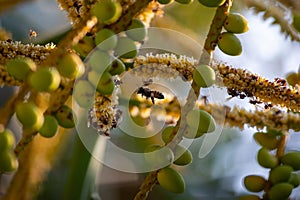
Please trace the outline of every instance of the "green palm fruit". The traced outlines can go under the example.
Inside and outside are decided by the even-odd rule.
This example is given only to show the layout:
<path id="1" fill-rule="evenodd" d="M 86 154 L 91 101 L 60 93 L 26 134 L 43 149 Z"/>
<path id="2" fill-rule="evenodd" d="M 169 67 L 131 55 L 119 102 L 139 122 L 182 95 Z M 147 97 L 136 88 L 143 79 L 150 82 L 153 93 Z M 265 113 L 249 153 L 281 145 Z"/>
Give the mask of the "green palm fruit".
<path id="1" fill-rule="evenodd" d="M 12 131 L 8 129 L 6 129 L 0 132 L 0 151 L 9 150 L 13 148 L 15 144 L 15 139 L 14 135 Z"/>
<path id="2" fill-rule="evenodd" d="M 127 32 L 126 30 L 126 35 L 130 38 L 135 41 L 139 41 L 140 42 L 144 40 L 147 34 L 147 29 L 145 25 L 141 20 L 137 19 L 133 19 L 131 22 L 130 27 L 129 25 Z"/>
<path id="3" fill-rule="evenodd" d="M 300 175 L 295 173 L 292 173 L 288 181 L 288 183 L 292 184 L 294 187 L 294 188 L 299 186 L 300 184 Z"/>
<path id="4" fill-rule="evenodd" d="M 162 136 L 161 136 L 163 141 L 167 144 L 168 143 L 172 140 L 172 135 L 175 127 L 173 126 L 169 126 L 165 128 L 164 129 L 162 132 Z"/>
<path id="5" fill-rule="evenodd" d="M 103 95 L 107 95 L 112 94 L 113 91 L 115 86 L 114 82 L 110 73 L 106 72 L 103 73 L 101 77 L 99 76 L 97 76 L 97 73 L 93 71 L 90 71 L 88 75 L 88 79 L 93 85 L 96 84 L 96 90 Z M 100 79 L 98 78 L 100 77 Z M 97 82 L 98 80 L 98 84 Z"/>
<path id="6" fill-rule="evenodd" d="M 207 112 L 202 110 L 196 109 L 194 109 L 187 114 L 187 118 L 186 118 L 188 126 L 188 130 L 184 135 L 184 137 L 192 139 L 193 138 L 197 138 L 201 136 L 206 133 L 209 133 L 214 131 L 216 126 L 214 118 Z M 196 130 L 198 131 L 193 131 Z"/>
<path id="7" fill-rule="evenodd" d="M 58 127 L 58 123 L 55 117 L 50 115 L 45 115 L 44 118 L 44 122 L 42 126 L 39 130 L 39 134 L 44 137 L 48 138 L 52 137 L 57 133 Z"/>
<path id="8" fill-rule="evenodd" d="M 78 78 L 79 77 L 83 75 L 85 71 L 85 67 L 84 64 L 81 59 L 77 54 L 73 53 L 68 53 L 62 57 L 59 61 L 57 68 L 60 74 L 65 77 L 72 79 Z"/>
<path id="9" fill-rule="evenodd" d="M 261 198 L 259 196 L 255 195 L 244 195 L 246 196 L 242 196 L 237 199 L 239 200 L 261 200 Z"/>
<path id="10" fill-rule="evenodd" d="M 120 59 L 116 58 L 111 64 L 111 66 L 109 72 L 112 75 L 118 75 L 122 74 L 125 70 L 125 66 L 123 62 Z"/>
<path id="11" fill-rule="evenodd" d="M 286 182 L 288 181 L 290 177 L 292 172 L 293 172 L 293 168 L 287 165 L 281 165 L 276 167 L 271 170 L 269 175 L 269 179 L 272 184 L 276 184 L 282 182 Z"/>
<path id="12" fill-rule="evenodd" d="M 264 177 L 256 175 L 249 175 L 244 178 L 244 185 L 247 190 L 251 192 L 258 192 L 262 191 L 265 187 L 267 182 Z"/>
<path id="13" fill-rule="evenodd" d="M 198 0 L 201 4 L 207 7 L 216 7 L 220 6 L 224 4 L 226 0 Z"/>
<path id="14" fill-rule="evenodd" d="M 157 177 L 158 183 L 165 189 L 171 192 L 178 193 L 183 193 L 185 189 L 185 183 L 183 178 L 182 175 L 172 168 L 168 167 L 162 169 L 158 172 Z"/>
<path id="15" fill-rule="evenodd" d="M 276 149 L 278 144 L 278 141 L 276 137 L 270 134 L 269 134 L 262 132 L 256 132 L 253 137 L 254 137 L 255 141 L 260 145 L 263 147 L 264 147 L 270 150 Z"/>
<path id="16" fill-rule="evenodd" d="M 286 79 L 289 85 L 295 86 L 295 85 L 300 83 L 300 75 L 298 73 L 292 72 L 293 73 L 289 73 L 286 77 Z"/>
<path id="17" fill-rule="evenodd" d="M 116 48 L 114 49 L 115 51 L 116 56 L 127 59 L 133 58 L 138 55 L 137 54 L 138 51 L 136 46 L 134 42 L 134 41 L 129 38 L 125 37 L 120 37 L 119 36 L 118 41 Z"/>
<path id="18" fill-rule="evenodd" d="M 87 62 L 89 66 L 91 66 L 92 69 L 100 74 L 104 72 L 105 71 L 109 71 L 111 67 L 111 63 L 113 60 L 112 56 L 109 53 L 98 50 L 96 51 L 94 51 L 89 57 Z"/>
<path id="19" fill-rule="evenodd" d="M 279 162 L 278 161 L 278 160 L 274 155 L 270 154 L 269 150 L 263 147 L 264 148 L 262 148 L 258 151 L 257 158 L 258 162 L 262 167 L 269 168 L 273 168 L 277 166 Z"/>
<path id="20" fill-rule="evenodd" d="M 175 155 L 175 161 L 173 162 L 174 164 L 182 166 L 187 165 L 191 163 L 193 159 L 192 154 L 189 150 L 184 147 L 180 145 L 177 145 L 175 148 L 174 157 Z"/>
<path id="21" fill-rule="evenodd" d="M 288 198 L 292 191 L 294 187 L 291 184 L 287 183 L 279 183 L 270 188 L 270 190 L 268 192 L 268 196 L 269 200 L 284 200 Z"/>
<path id="22" fill-rule="evenodd" d="M 0 151 L 0 172 L 9 173 L 15 171 L 18 167 L 18 161 L 13 151 L 7 150 L 3 150 L 5 151 Z"/>
<path id="23" fill-rule="evenodd" d="M 248 22 L 246 18 L 240 14 L 238 13 L 230 13 L 227 17 L 224 24 L 224 28 L 229 32 L 237 34 L 247 32 L 249 29 Z"/>
<path id="24" fill-rule="evenodd" d="M 75 117 L 73 112 L 72 109 L 65 105 L 64 105 L 60 108 L 59 108 L 55 115 L 55 119 L 56 118 L 59 125 L 64 128 L 71 128 L 75 127 Z"/>
<path id="25" fill-rule="evenodd" d="M 112 30 L 108 29 L 104 28 L 106 29 L 101 29 L 100 31 L 96 33 L 95 39 L 95 43 L 100 50 L 105 51 L 111 50 L 115 48 L 117 44 L 117 40 L 118 40 L 117 36 Z"/>
<path id="26" fill-rule="evenodd" d="M 41 92 L 50 92 L 54 91 L 59 87 L 61 79 L 60 75 L 56 68 L 48 68 L 42 67 L 44 68 L 39 68 L 36 72 L 32 73 L 29 77 L 29 82 L 30 84 L 36 91 Z"/>
<path id="27" fill-rule="evenodd" d="M 93 41 L 92 37 L 86 36 L 81 40 L 74 46 L 74 50 L 78 53 L 80 54 L 80 56 L 84 58 L 87 57 L 89 53 L 93 50 L 95 46 L 94 43 L 94 39 Z"/>
<path id="28" fill-rule="evenodd" d="M 215 73 L 213 69 L 210 66 L 206 65 L 199 65 L 201 66 L 197 66 L 193 72 L 193 79 L 199 87 L 208 87 L 214 84 L 215 82 Z"/>
<path id="29" fill-rule="evenodd" d="M 112 0 L 102 0 L 93 5 L 93 6 L 91 9 L 91 11 L 92 15 L 96 16 L 99 22 L 102 23 L 109 24 L 113 23 L 117 21 L 121 15 L 122 11 L 122 7 L 121 7 L 120 3 Z"/>
<path id="30" fill-rule="evenodd" d="M 218 46 L 223 53 L 233 56 L 237 56 L 241 54 L 242 52 L 242 46 L 240 40 L 232 33 L 228 32 L 224 32 L 219 36 L 218 41 Z"/>
<path id="31" fill-rule="evenodd" d="M 89 81 L 84 80 L 81 80 L 77 81 L 74 87 L 73 96 L 75 100 L 78 104 L 81 107 L 86 108 L 91 107 L 94 101 L 94 97 L 95 91 L 94 87 L 91 85 Z"/>
<path id="32" fill-rule="evenodd" d="M 283 164 L 291 166 L 295 171 L 300 170 L 300 152 L 291 152 L 287 153 L 283 156 L 281 157 L 281 161 Z"/>
<path id="33" fill-rule="evenodd" d="M 18 103 L 16 106 L 16 115 L 18 119 L 22 124 L 24 128 L 28 128 L 33 130 L 37 130 L 43 125 L 44 119 L 43 113 L 34 103 L 30 102 L 21 102 L 23 103 Z"/>
<path id="34" fill-rule="evenodd" d="M 193 0 L 174 0 L 177 2 L 181 4 L 189 4 L 193 2 Z"/>
<path id="35" fill-rule="evenodd" d="M 293 14 L 293 19 L 292 24 L 295 29 L 300 32 L 300 13 L 298 12 L 293 13 L 294 15 Z"/>
<path id="36" fill-rule="evenodd" d="M 174 155 L 172 151 L 169 147 L 163 146 L 165 147 L 159 146 L 161 145 L 153 144 L 155 145 L 150 145 L 145 148 L 144 154 L 145 160 L 153 166 L 156 167 L 164 167 L 170 164 L 174 161 Z"/>
<path id="37" fill-rule="evenodd" d="M 161 4 L 168 4 L 173 2 L 175 0 L 159 0 L 157 1 Z"/>
<path id="38" fill-rule="evenodd" d="M 30 73 L 31 72 L 36 70 L 36 65 L 32 59 L 26 57 L 22 57 L 20 56 L 13 59 L 10 59 L 6 64 L 6 69 L 8 73 L 16 79 L 18 80 L 25 81 L 27 77 Z"/>

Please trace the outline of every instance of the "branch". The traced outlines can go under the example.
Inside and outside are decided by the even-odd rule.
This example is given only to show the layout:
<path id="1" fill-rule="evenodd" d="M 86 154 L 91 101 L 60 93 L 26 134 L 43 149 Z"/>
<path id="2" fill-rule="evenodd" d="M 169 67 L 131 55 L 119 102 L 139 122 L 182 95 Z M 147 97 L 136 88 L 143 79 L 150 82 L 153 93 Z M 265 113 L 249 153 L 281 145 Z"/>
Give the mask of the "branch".
<path id="1" fill-rule="evenodd" d="M 183 134 L 187 127 L 186 122 L 186 116 L 189 111 L 193 108 L 200 93 L 200 88 L 193 80 L 192 84 L 192 88 L 189 92 L 187 99 L 187 103 L 185 104 L 180 117 L 180 121 L 179 119 L 174 129 L 173 136 L 174 137 L 169 144 L 165 144 L 172 148 L 182 140 Z M 215 35 L 219 35 L 221 31 L 222 24 L 219 23 L 220 19 L 224 19 L 224 22 L 227 16 L 232 3 L 232 0 L 227 0 L 223 6 L 218 7 L 214 18 L 211 24 L 211 26 L 205 42 L 205 50 L 211 55 L 215 47 L 210 44 L 215 39 Z M 154 181 L 154 177 L 156 178 L 157 174 L 159 170 L 156 170 L 149 173 L 145 180 L 153 180 L 153 181 L 148 183 L 143 182 L 142 186 L 137 194 L 135 199 L 139 197 L 142 200 L 146 199 L 150 190 L 152 189 L 157 181 Z M 202 53 L 200 60 L 201 64 L 210 62 L 210 58 L 207 58 L 207 53 Z M 184 72 L 187 69 L 182 69 L 183 67 L 182 65 L 181 68 Z M 182 57 L 184 61 L 187 57 Z M 175 66 L 180 65 L 178 62 Z M 168 65 L 171 62 L 167 61 Z M 192 78 L 192 76 L 189 77 Z"/>
<path id="2" fill-rule="evenodd" d="M 296 31 L 287 19 L 291 13 L 288 12 L 291 12 L 290 8 L 285 7 L 283 4 L 276 2 L 272 0 L 265 1 L 249 0 L 244 0 L 244 2 L 248 7 L 253 8 L 256 13 L 264 12 L 262 13 L 264 13 L 263 17 L 265 21 L 268 18 L 273 18 L 274 20 L 272 24 L 276 24 L 280 26 L 281 30 L 281 32 L 287 34 L 285 35 L 289 36 L 292 41 L 295 41 L 300 42 L 300 35 L 298 31 Z"/>

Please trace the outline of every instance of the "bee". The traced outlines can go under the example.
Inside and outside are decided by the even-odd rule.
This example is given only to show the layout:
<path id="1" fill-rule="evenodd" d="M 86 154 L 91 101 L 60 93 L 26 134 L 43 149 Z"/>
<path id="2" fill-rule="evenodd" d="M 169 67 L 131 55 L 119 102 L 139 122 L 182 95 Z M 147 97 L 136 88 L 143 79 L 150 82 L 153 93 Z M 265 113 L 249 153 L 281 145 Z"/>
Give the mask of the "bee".
<path id="1" fill-rule="evenodd" d="M 32 38 L 34 37 L 35 39 L 37 36 L 37 32 L 31 29 L 29 31 L 29 37 Z"/>
<path id="2" fill-rule="evenodd" d="M 141 94 L 143 98 L 144 95 L 147 98 L 145 99 L 151 98 L 152 103 L 155 104 L 155 98 L 160 99 L 164 99 L 164 95 L 160 92 L 158 91 L 150 90 L 149 88 L 141 87 L 140 87 L 137 92 L 137 94 Z"/>
<path id="3" fill-rule="evenodd" d="M 250 98 L 249 103 L 254 105 L 264 103 L 261 101 L 251 99 Z"/>

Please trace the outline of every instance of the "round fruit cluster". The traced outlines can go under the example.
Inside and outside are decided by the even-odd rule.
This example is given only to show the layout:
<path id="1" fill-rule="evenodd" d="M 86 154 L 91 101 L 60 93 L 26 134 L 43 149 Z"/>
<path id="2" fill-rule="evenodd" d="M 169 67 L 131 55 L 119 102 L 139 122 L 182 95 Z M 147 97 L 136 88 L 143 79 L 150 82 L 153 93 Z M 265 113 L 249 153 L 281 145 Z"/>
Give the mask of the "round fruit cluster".
<path id="1" fill-rule="evenodd" d="M 255 140 L 262 148 L 258 151 L 257 158 L 258 163 L 263 167 L 270 169 L 268 179 L 258 175 L 249 175 L 244 178 L 244 185 L 247 190 L 251 192 L 258 192 L 265 191 L 263 199 L 275 200 L 288 199 L 293 189 L 299 186 L 300 182 L 300 178 L 299 174 L 293 172 L 300 170 L 300 152 L 289 152 L 279 158 L 272 154 L 270 151 L 277 149 L 279 142 L 278 137 L 283 134 L 277 131 L 271 130 L 266 131 L 268 132 L 257 132 L 253 135 Z M 242 200 L 262 199 L 257 195 L 248 195 L 238 198 Z"/>
<path id="2" fill-rule="evenodd" d="M 133 62 L 132 60 L 138 53 L 137 45 L 145 39 L 147 34 L 147 30 L 145 25 L 140 19 L 133 19 L 130 24 L 124 35 L 120 36 L 116 35 L 112 30 L 104 28 L 97 32 L 93 38 L 88 36 L 87 36 L 74 48 L 82 57 L 86 57 L 88 70 L 87 75 L 82 79 L 77 81 L 75 85 L 73 94 L 76 101 L 81 107 L 86 108 L 91 107 L 95 90 L 102 95 L 110 95 L 114 92 L 115 85 L 113 76 L 122 74 L 126 69 L 127 63 Z M 118 4 L 114 2 L 113 4 Z"/>
<path id="3" fill-rule="evenodd" d="M 7 129 L 4 129 L 1 124 L 0 127 L 0 169 L 0 173 L 9 173 L 15 171 L 18 167 L 18 161 L 15 154 L 13 150 L 15 145 L 15 139 L 14 135 L 11 130 Z"/>
<path id="4" fill-rule="evenodd" d="M 228 55 L 235 56 L 240 55 L 242 52 L 242 47 L 241 43 L 239 39 L 235 34 L 238 34 L 247 32 L 249 28 L 248 26 L 248 22 L 246 18 L 240 14 L 236 13 L 229 13 L 229 14 L 226 19 L 224 25 L 224 27 L 226 31 L 221 33 L 219 36 L 218 41 L 218 46 L 220 50 L 224 53 Z"/>
<path id="5" fill-rule="evenodd" d="M 48 138 L 52 137 L 56 134 L 58 129 L 58 125 L 59 125 L 64 128 L 72 128 L 75 126 L 74 122 L 72 109 L 65 105 L 64 105 L 56 112 L 54 116 L 50 115 L 44 115 L 41 109 L 32 102 L 30 101 L 28 102 L 23 102 L 17 103 L 15 111 L 16 111 L 16 114 L 17 118 L 23 126 L 24 129 L 27 129 L 33 131 L 37 131 L 39 132 L 41 136 Z"/>

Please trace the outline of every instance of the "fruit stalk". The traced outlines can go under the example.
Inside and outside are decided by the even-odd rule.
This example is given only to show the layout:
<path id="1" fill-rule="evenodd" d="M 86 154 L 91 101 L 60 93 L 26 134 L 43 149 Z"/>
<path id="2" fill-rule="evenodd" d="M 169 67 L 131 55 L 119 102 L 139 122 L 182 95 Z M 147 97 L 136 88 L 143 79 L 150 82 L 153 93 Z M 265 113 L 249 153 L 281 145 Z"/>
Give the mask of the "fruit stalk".
<path id="1" fill-rule="evenodd" d="M 170 148 L 173 148 L 182 140 L 183 134 L 187 128 L 186 120 L 185 119 L 188 112 L 193 108 L 200 93 L 200 87 L 193 80 L 192 84 L 192 88 L 189 92 L 187 99 L 187 103 L 184 106 L 183 111 L 173 131 L 176 134 L 170 134 L 174 136 L 169 140 L 171 141 Z M 139 191 L 136 196 L 142 197 L 142 199 L 146 199 L 150 190 L 152 189 L 157 182 L 157 174 L 160 170 L 156 170 L 149 173 L 145 180 L 153 180 L 152 182 L 148 183 L 148 184 L 144 182 L 142 185 L 145 185 L 142 190 Z M 205 43 L 205 50 L 209 52 L 210 56 L 214 50 L 214 46 L 210 46 L 214 40 L 214 35 L 210 34 L 213 32 L 218 35 L 219 35 L 222 29 L 218 28 L 220 24 L 216 23 L 217 24 L 212 23 L 208 34 Z M 226 4 L 226 10 L 221 6 L 217 8 L 217 11 L 215 15 L 215 18 L 223 16 L 224 20 L 222 20 L 223 24 L 224 22 L 231 6 L 232 0 L 228 0 L 223 4 Z M 201 55 L 199 63 L 204 64 L 208 64 L 212 58 L 207 58 L 207 54 L 205 52 Z M 153 181 L 155 176 L 156 181 Z M 221 27 L 223 26 L 222 23 Z M 164 144 L 167 145 L 168 143 Z"/>

